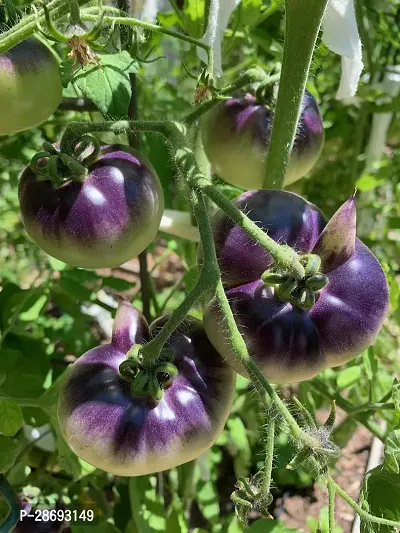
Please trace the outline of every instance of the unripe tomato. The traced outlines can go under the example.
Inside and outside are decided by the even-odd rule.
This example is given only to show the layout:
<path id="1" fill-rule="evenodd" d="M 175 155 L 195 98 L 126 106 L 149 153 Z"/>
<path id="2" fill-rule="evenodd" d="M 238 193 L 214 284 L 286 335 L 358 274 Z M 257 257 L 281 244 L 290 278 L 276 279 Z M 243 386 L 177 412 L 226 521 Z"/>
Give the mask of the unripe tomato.
<path id="1" fill-rule="evenodd" d="M 74 266 L 92 269 L 116 267 L 141 253 L 155 237 L 159 228 L 164 206 L 164 199 L 161 185 L 155 170 L 145 158 L 132 148 L 121 145 L 103 146 L 98 160 L 88 168 L 88 173 L 83 182 L 71 180 L 67 181 L 57 188 L 53 182 L 36 175 L 30 167 L 26 168 L 21 177 L 19 188 L 19 199 L 22 218 L 27 232 L 39 247 L 51 256 Z"/>
<path id="2" fill-rule="evenodd" d="M 328 223 L 319 209 L 296 194 L 283 191 L 270 190 L 266 191 L 248 191 L 234 200 L 235 205 L 277 242 L 291 246 L 300 254 L 318 254 L 322 259 L 321 270 L 328 283 L 316 293 L 316 300 L 309 310 L 278 297 L 276 286 L 266 286 L 261 278 L 264 272 L 270 272 L 273 265 L 272 257 L 221 212 L 217 212 L 212 220 L 218 258 L 228 299 L 238 328 L 246 343 L 249 353 L 267 379 L 274 383 L 294 383 L 313 377 L 325 368 L 332 368 L 350 361 L 373 343 L 384 321 L 388 308 L 388 286 L 383 270 L 374 255 L 355 235 L 355 208 L 354 197 L 345 203 Z M 220 354 L 242 375 L 248 375 L 230 347 L 224 318 L 214 297 L 207 303 L 204 315 L 204 326 L 209 339 Z"/>
<path id="3" fill-rule="evenodd" d="M 58 412 L 59 423 L 66 442 L 77 455 L 90 464 L 113 474 L 124 476 L 137 476 L 166 470 L 192 460 L 202 454 L 213 445 L 222 431 L 233 404 L 236 375 L 211 345 L 200 322 L 189 317 L 169 340 L 167 347 L 173 351 L 173 364 L 178 368 L 178 374 L 164 391 L 162 399 L 158 403 L 147 397 L 135 396 L 131 391 L 130 383 L 119 373 L 119 366 L 126 358 L 126 354 L 134 344 L 148 342 L 153 331 L 165 323 L 166 317 L 156 320 L 149 328 L 142 314 L 124 301 L 117 311 L 111 343 L 97 347 L 85 353 L 71 367 L 59 397 Z"/>
<path id="4" fill-rule="evenodd" d="M 6 135 L 32 128 L 41 124 L 51 116 L 61 102 L 62 94 L 62 87 L 59 66 L 55 57 L 47 47 L 35 38 L 29 38 L 0 55 L 0 135 Z"/>
<path id="5" fill-rule="evenodd" d="M 247 190 L 254 189 L 262 189 L 265 176 L 265 163 L 272 131 L 273 111 L 267 105 L 257 103 L 256 97 L 250 94 L 222 101 L 205 114 L 201 122 L 202 140 L 205 152 L 215 172 L 225 181 L 230 184 Z M 284 185 L 288 185 L 298 180 L 311 170 L 318 158 L 323 145 L 324 137 L 322 121 L 317 103 L 312 95 L 307 90 L 303 98 L 301 114 L 287 172 L 284 181 Z"/>

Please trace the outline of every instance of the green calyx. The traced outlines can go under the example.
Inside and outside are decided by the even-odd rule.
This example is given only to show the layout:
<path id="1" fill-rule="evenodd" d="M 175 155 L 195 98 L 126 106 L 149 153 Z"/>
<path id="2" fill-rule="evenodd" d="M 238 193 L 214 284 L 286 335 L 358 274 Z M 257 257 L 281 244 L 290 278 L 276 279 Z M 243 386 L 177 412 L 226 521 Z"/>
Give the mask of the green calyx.
<path id="1" fill-rule="evenodd" d="M 43 143 L 43 150 L 35 155 L 30 162 L 30 167 L 35 174 L 42 180 L 50 180 L 58 187 L 68 180 L 72 180 L 80 182 L 84 181 L 88 173 L 88 168 L 98 159 L 100 152 L 100 144 L 98 140 L 85 134 L 77 143 L 72 154 L 63 153 L 49 142 Z"/>
<path id="2" fill-rule="evenodd" d="M 174 378 L 178 375 L 178 369 L 171 361 L 171 355 L 170 350 L 163 351 L 161 355 L 161 361 L 157 360 L 154 364 L 146 365 L 141 359 L 141 352 L 140 354 L 141 345 L 135 345 L 131 351 L 127 353 L 127 359 L 120 364 L 119 371 L 122 376 L 131 383 L 130 389 L 133 396 L 151 398 L 157 402 L 161 400 L 163 396 L 163 391 L 169 387 L 172 383 Z"/>
<path id="3" fill-rule="evenodd" d="M 265 285 L 274 287 L 274 293 L 277 298 L 282 301 L 287 301 L 300 308 L 308 311 L 315 304 L 318 293 L 321 289 L 327 285 L 329 281 L 327 276 L 319 272 L 321 265 L 321 260 L 318 255 L 312 254 L 306 254 L 300 258 L 300 262 L 304 268 L 305 275 L 301 280 L 297 280 L 284 273 L 277 272 L 273 270 L 268 270 L 262 275 L 262 279 Z"/>
<path id="4" fill-rule="evenodd" d="M 236 490 L 231 495 L 231 500 L 234 505 L 236 515 L 241 522 L 246 525 L 248 521 L 248 516 L 251 511 L 255 511 L 261 514 L 263 517 L 271 519 L 272 517 L 267 509 L 272 502 L 273 498 L 269 491 L 267 492 L 263 490 L 264 473 L 260 470 L 257 474 L 250 478 L 239 477 L 235 485 Z"/>

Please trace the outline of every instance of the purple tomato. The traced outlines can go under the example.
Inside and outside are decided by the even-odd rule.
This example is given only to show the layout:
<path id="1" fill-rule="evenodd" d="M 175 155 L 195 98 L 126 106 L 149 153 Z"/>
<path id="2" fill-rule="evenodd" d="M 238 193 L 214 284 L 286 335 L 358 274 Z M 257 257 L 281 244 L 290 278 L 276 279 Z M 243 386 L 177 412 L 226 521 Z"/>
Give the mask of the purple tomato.
<path id="1" fill-rule="evenodd" d="M 130 384 L 119 372 L 119 365 L 126 359 L 126 355 L 133 345 L 147 342 L 154 331 L 164 324 L 168 317 L 159 318 L 149 328 L 142 314 L 128 303 L 123 301 L 117 312 L 111 343 L 97 347 L 85 353 L 71 367 L 59 397 L 58 418 L 66 442 L 77 455 L 90 464 L 113 474 L 124 476 L 137 476 L 166 470 L 192 460 L 205 452 L 218 438 L 229 415 L 233 402 L 236 375 L 211 345 L 200 322 L 189 317 L 170 339 L 167 346 L 174 353 L 173 364 L 178 368 L 178 374 L 164 391 L 162 399 L 158 402 L 150 398 L 132 395 Z"/>
<path id="2" fill-rule="evenodd" d="M 239 330 L 245 341 L 250 354 L 268 380 L 274 383 L 299 382 L 313 377 L 325 368 L 338 366 L 354 358 L 373 343 L 382 325 L 388 309 L 388 286 L 383 270 L 374 255 L 355 235 L 355 202 L 353 197 L 342 206 L 329 222 L 317 207 L 293 193 L 269 190 L 245 192 L 233 202 L 273 239 L 281 244 L 288 244 L 300 254 L 318 253 L 322 261 L 320 271 L 326 278 L 327 284 L 315 293 L 316 302 L 308 310 L 290 300 L 279 298 L 276 286 L 266 286 L 261 278 L 264 272 L 270 271 L 273 264 L 271 256 L 219 211 L 212 220 L 217 252 L 227 296 Z M 246 372 L 233 353 L 228 342 L 225 321 L 214 298 L 205 307 L 204 326 L 210 340 L 219 353 L 243 376 Z M 305 288 L 312 280 L 304 279 Z"/>
<path id="3" fill-rule="evenodd" d="M 68 180 L 58 187 L 49 179 L 45 180 L 28 166 L 22 174 L 19 186 L 19 199 L 22 218 L 27 232 L 39 247 L 51 256 L 74 266 L 92 269 L 116 267 L 141 253 L 155 237 L 159 228 L 164 206 L 163 190 L 156 172 L 149 162 L 134 149 L 121 145 L 103 146 L 98 160 L 88 168 L 88 173 L 83 182 Z"/>
<path id="4" fill-rule="evenodd" d="M 48 47 L 35 38 L 28 38 L 7 51 L 0 55 L 0 135 L 6 135 L 32 128 L 39 125 L 49 118 L 57 108 L 61 101 L 62 95 L 62 88 L 60 72 L 58 62 Z"/>
<path id="5" fill-rule="evenodd" d="M 214 170 L 223 180 L 232 185 L 246 189 L 262 189 L 265 176 L 265 163 L 272 131 L 273 115 L 272 109 L 265 105 L 258 103 L 256 97 L 250 94 L 223 101 L 214 107 L 203 117 L 201 125 L 202 139 L 205 152 Z M 289 164 L 285 178 L 284 185 L 288 185 L 298 180 L 311 170 L 317 160 L 323 146 L 324 136 L 322 121 L 318 106 L 313 96 L 307 90 L 303 98 L 301 114 Z"/>

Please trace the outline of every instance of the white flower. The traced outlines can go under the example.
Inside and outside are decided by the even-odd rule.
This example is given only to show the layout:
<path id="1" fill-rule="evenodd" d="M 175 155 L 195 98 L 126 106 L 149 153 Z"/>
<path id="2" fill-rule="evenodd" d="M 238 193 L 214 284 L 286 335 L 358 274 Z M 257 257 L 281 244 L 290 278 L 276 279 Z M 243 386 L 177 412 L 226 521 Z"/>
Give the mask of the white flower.
<path id="1" fill-rule="evenodd" d="M 322 39 L 326 46 L 332 51 L 342 56 L 342 71 L 340 83 L 336 98 L 343 99 L 351 97 L 355 95 L 363 67 L 362 57 L 361 42 L 358 31 L 354 5 L 354 0 L 329 0 L 322 23 L 323 34 Z"/>
<path id="2" fill-rule="evenodd" d="M 224 34 L 230 19 L 233 12 L 239 4 L 241 0 L 211 0 L 209 14 L 207 29 L 201 41 L 209 46 L 213 49 L 214 59 L 214 75 L 218 76 L 222 75 L 221 45 L 223 40 Z M 204 49 L 198 48 L 198 56 L 203 62 L 207 63 L 207 55 Z"/>

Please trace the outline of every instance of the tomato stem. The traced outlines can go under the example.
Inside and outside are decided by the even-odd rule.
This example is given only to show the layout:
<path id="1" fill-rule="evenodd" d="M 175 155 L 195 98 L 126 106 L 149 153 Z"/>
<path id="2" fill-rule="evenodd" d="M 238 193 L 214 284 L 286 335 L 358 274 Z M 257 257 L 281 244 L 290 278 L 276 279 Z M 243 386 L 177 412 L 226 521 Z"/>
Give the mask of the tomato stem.
<path id="1" fill-rule="evenodd" d="M 167 29 L 155 24 L 150 23 L 137 19 L 124 16 L 116 16 L 114 15 L 124 13 L 115 8 L 106 6 L 103 8 L 105 15 L 102 21 L 106 24 L 111 24 L 126 25 L 134 27 L 140 27 L 157 33 L 161 33 L 179 40 L 187 42 L 205 50 L 208 60 L 207 72 L 212 80 L 213 72 L 213 52 L 212 48 L 198 40 L 187 35 Z M 82 20 L 93 21 L 97 20 L 96 15 L 89 14 L 89 10 L 86 10 L 82 15 Z"/>
<path id="2" fill-rule="evenodd" d="M 2 53 L 13 47 L 34 33 L 37 29 L 37 23 L 45 23 L 45 17 L 44 10 L 41 9 L 31 15 L 24 16 L 19 23 L 0 35 L 0 53 Z M 47 9 L 51 12 L 53 21 L 60 19 L 67 13 L 69 8 L 68 3 L 64 0 L 54 0 L 47 5 Z M 80 6 L 86 4 L 91 0 L 76 0 Z"/>
<path id="3" fill-rule="evenodd" d="M 281 189 L 283 184 L 296 132 L 297 125 L 301 111 L 301 105 L 314 48 L 324 12 L 327 4 L 327 0 L 307 0 L 307 2 L 300 2 L 296 0 L 286 0 L 286 26 L 282 69 L 270 144 L 265 168 L 264 189 Z"/>
<path id="4" fill-rule="evenodd" d="M 328 483 L 332 488 L 347 504 L 351 506 L 356 513 L 365 521 L 378 524 L 385 525 L 395 528 L 400 528 L 400 522 L 390 520 L 372 515 L 366 511 L 350 497 L 348 493 L 334 481 L 332 477 L 328 473 Z"/>

